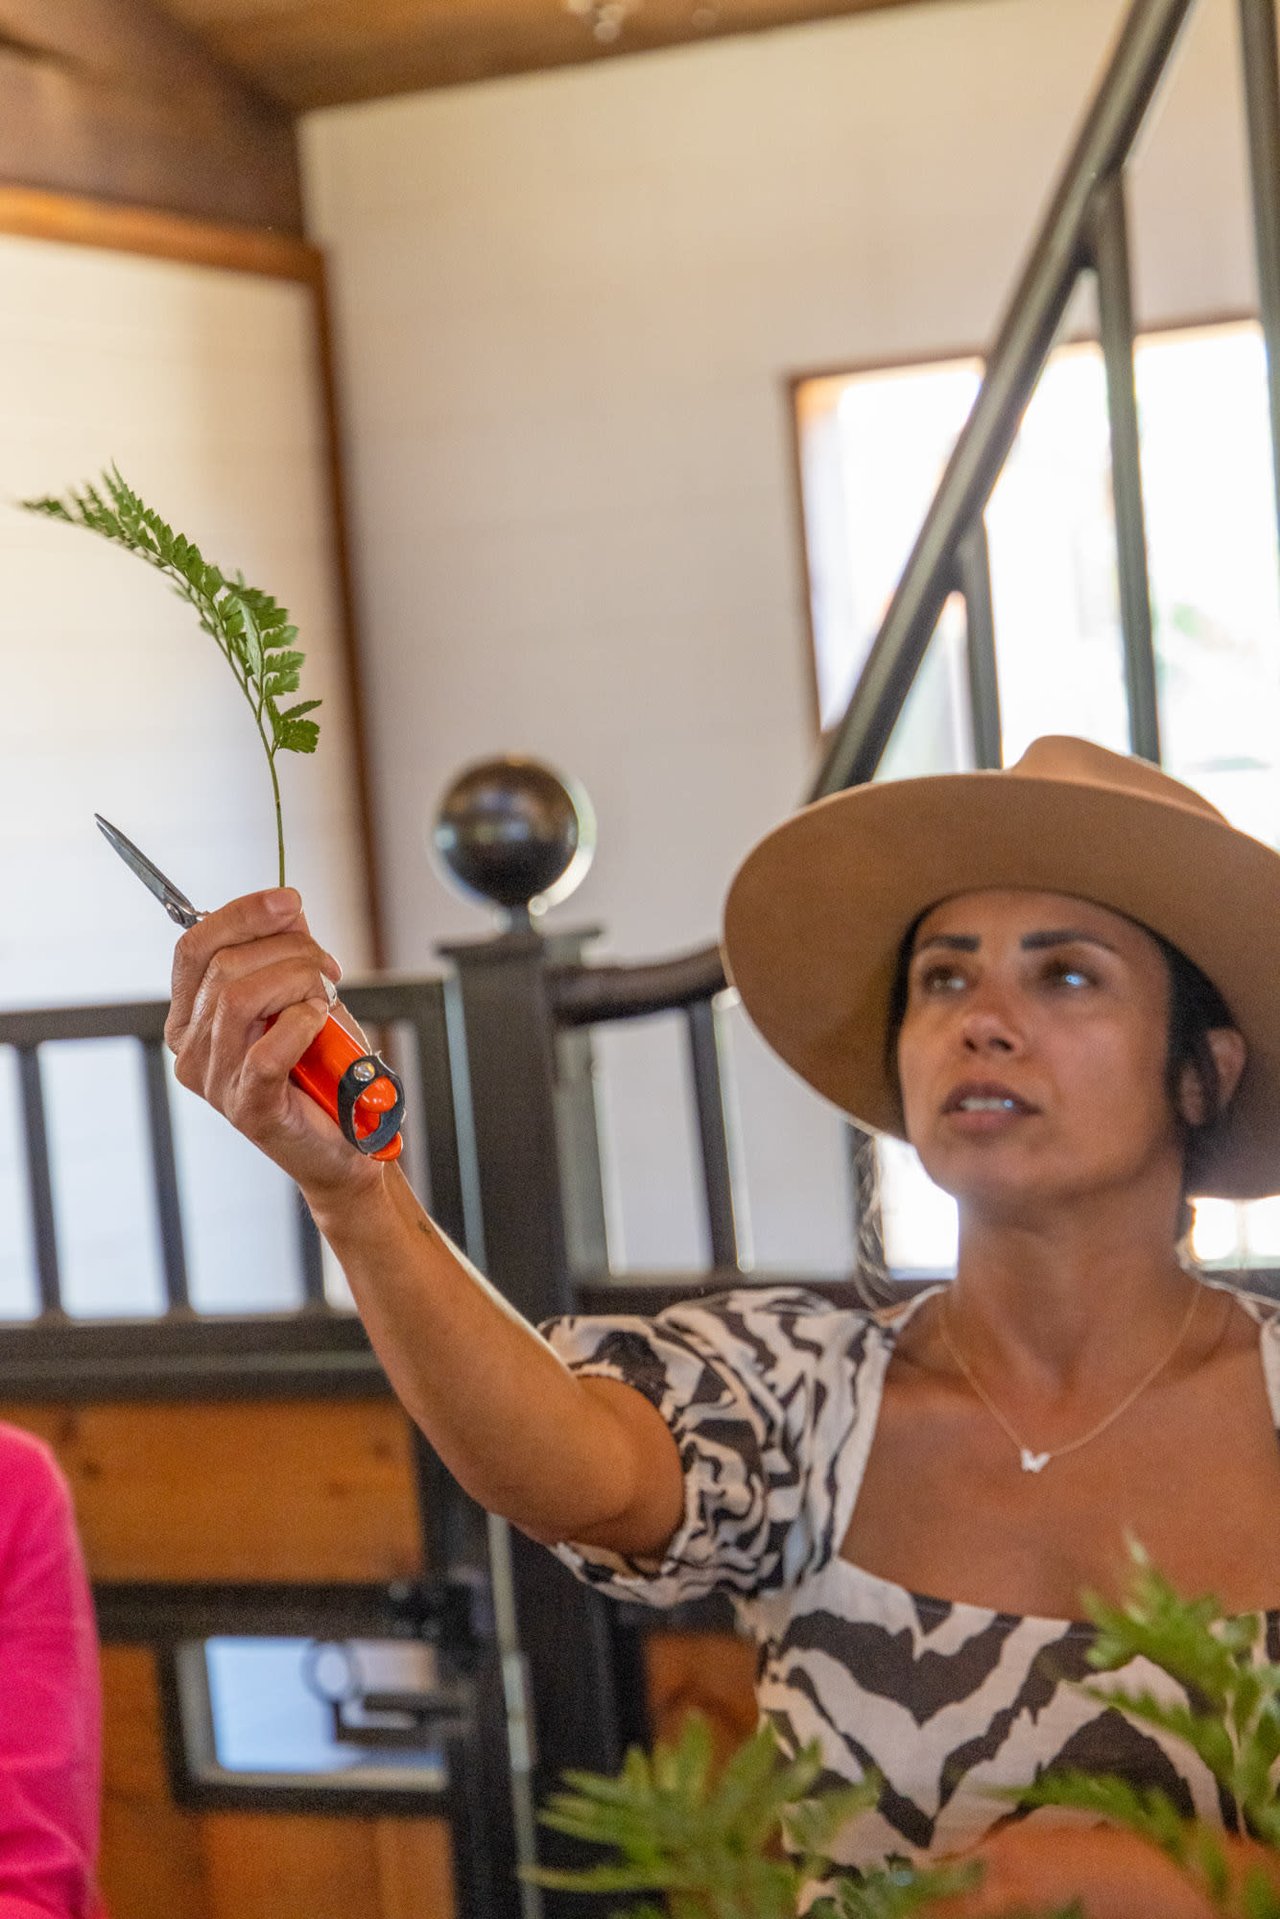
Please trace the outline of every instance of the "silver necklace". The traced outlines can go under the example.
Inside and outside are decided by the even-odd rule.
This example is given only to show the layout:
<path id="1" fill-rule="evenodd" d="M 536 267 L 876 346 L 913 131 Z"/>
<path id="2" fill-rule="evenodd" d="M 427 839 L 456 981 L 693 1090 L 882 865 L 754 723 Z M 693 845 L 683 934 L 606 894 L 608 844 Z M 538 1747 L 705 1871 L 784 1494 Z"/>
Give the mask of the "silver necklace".
<path id="1" fill-rule="evenodd" d="M 1085 1434 L 1063 1446 L 1050 1450 L 1034 1451 L 1022 1439 L 976 1377 L 954 1343 L 948 1327 L 948 1297 L 944 1292 L 940 1304 L 939 1325 L 943 1340 L 953 1360 L 975 1394 L 1008 1436 L 1019 1452 L 1021 1469 L 1026 1473 L 1039 1474 L 1050 1461 L 1082 1448 L 1113 1424 L 1157 1378 L 1173 1360 L 1187 1336 L 1203 1290 L 1201 1285 L 1194 1283 L 1189 1307 L 1173 1345 L 1115 1408 Z"/>

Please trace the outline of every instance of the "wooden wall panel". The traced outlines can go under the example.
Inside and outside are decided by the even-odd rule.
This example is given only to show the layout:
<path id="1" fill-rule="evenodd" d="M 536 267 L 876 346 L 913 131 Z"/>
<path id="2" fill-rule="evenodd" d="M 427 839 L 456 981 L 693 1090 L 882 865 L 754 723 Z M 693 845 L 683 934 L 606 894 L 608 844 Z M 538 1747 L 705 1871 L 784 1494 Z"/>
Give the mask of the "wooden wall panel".
<path id="1" fill-rule="evenodd" d="M 213 222 L 137 205 L 121 205 L 87 197 L 0 183 L 0 233 L 304 282 L 319 289 L 324 281 L 323 254 L 304 240 L 281 231 Z"/>
<path id="2" fill-rule="evenodd" d="M 171 1802 L 165 1761 L 160 1703 L 153 1656 L 146 1648 L 106 1647 L 102 1655 L 106 1730 L 101 1883 L 112 1919 L 455 1919 L 450 1838 L 445 1820 L 185 1812 Z"/>
<path id="3" fill-rule="evenodd" d="M 228 1812 L 204 1817 L 204 1845 L 212 1908 L 220 1919 L 317 1919 L 382 1919 L 376 1840 L 371 1820 Z"/>
<path id="4" fill-rule="evenodd" d="M 163 1744 L 161 1711 L 153 1654 L 145 1647 L 104 1647 L 102 1655 L 104 1714 L 104 1779 L 101 1875 L 102 1888 L 112 1919 L 215 1919 L 206 1888 L 199 1816 L 179 1810 L 171 1801 Z"/>
<path id="5" fill-rule="evenodd" d="M 386 1820 L 375 1822 L 382 1919 L 455 1919 L 450 1829 L 443 1820 Z"/>
<path id="6" fill-rule="evenodd" d="M 655 1741 L 676 1739 L 683 1721 L 692 1712 L 700 1712 L 711 1724 L 718 1759 L 723 1762 L 737 1745 L 752 1735 L 757 1723 L 754 1689 L 756 1649 L 749 1641 L 726 1634 L 684 1633 L 655 1630 L 646 1636 L 645 1644 L 650 1718 Z"/>
<path id="7" fill-rule="evenodd" d="M 203 1817 L 203 1838 L 211 1906 L 216 1919 L 452 1919 L 454 1908 L 448 1831 L 443 1822 L 219 1813 Z"/>
<path id="8" fill-rule="evenodd" d="M 0 1417 L 36 1433 L 52 1446 L 71 1484 L 89 1569 L 96 1580 L 280 1580 L 387 1581 L 414 1573 L 422 1562 L 409 1424 L 393 1400 L 339 1401 L 21 1405 L 0 1409 Z"/>
<path id="9" fill-rule="evenodd" d="M 0 178 L 12 183 L 81 194 L 297 233 L 303 227 L 295 133 L 288 113 L 211 53 L 199 38 L 143 0 L 0 0 Z"/>

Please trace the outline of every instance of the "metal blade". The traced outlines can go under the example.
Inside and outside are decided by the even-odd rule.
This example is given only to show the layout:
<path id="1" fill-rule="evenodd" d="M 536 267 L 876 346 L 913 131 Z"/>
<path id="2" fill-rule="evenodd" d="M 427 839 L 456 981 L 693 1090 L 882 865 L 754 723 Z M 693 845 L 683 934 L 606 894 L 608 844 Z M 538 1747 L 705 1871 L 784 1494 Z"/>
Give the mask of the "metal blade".
<path id="1" fill-rule="evenodd" d="M 170 918 L 185 929 L 194 926 L 202 916 L 185 895 L 120 831 L 99 815 L 95 814 L 95 821 L 109 843 L 125 863 L 164 907 Z"/>

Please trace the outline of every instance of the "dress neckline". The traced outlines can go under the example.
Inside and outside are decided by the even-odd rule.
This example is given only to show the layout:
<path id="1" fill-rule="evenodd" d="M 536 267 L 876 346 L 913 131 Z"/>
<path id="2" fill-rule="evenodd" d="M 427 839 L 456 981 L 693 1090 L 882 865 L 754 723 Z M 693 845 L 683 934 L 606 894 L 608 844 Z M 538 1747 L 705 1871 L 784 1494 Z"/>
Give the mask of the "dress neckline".
<path id="1" fill-rule="evenodd" d="M 843 1577 L 849 1577 L 920 1614 L 935 1613 L 942 1619 L 962 1614 L 991 1623 L 1040 1628 L 1061 1636 L 1093 1636 L 1099 1629 L 1089 1620 L 1007 1611 L 971 1601 L 920 1593 L 883 1575 L 875 1574 L 837 1551 L 829 1565 Z M 864 1418 L 855 1423 L 867 1433 L 860 1448 L 857 1474 L 837 1515 L 837 1537 L 842 1541 L 847 1534 L 879 1418 L 888 1364 L 901 1332 L 927 1300 L 944 1292 L 949 1280 L 927 1286 L 909 1300 L 875 1315 L 874 1326 L 879 1336 L 869 1384 L 872 1397 Z M 1211 1290 L 1229 1292 L 1259 1327 L 1260 1358 L 1274 1426 L 1280 1443 L 1280 1321 L 1274 1302 L 1245 1292 L 1227 1282 L 1198 1275 L 1198 1282 Z M 1271 1623 L 1280 1620 L 1279 1606 L 1228 1617 L 1255 1617 Z"/>

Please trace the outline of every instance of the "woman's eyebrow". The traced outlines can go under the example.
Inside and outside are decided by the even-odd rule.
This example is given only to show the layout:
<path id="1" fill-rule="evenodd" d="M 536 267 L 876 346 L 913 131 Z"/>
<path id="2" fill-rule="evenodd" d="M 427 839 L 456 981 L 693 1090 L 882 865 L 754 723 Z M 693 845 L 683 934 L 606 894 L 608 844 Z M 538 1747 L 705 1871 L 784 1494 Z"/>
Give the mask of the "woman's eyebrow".
<path id="1" fill-rule="evenodd" d="M 1020 943 L 1023 950 L 1039 950 L 1065 944 L 1084 943 L 1095 945 L 1109 952 L 1117 950 L 1097 934 L 1078 929 L 1065 928 L 1033 932 L 1023 936 Z M 981 942 L 979 936 L 956 934 L 934 934 L 914 948 L 913 958 L 933 947 L 941 947 L 949 951 L 974 952 L 980 950 Z"/>
<path id="2" fill-rule="evenodd" d="M 972 935 L 934 934 L 916 946 L 913 953 L 913 958 L 933 947 L 941 947 L 952 951 L 975 952 L 981 947 L 979 937 Z"/>
<path id="3" fill-rule="evenodd" d="M 1063 929 L 1032 933 L 1024 936 L 1020 943 L 1024 950 L 1037 950 L 1062 944 L 1081 943 L 1095 945 L 1109 952 L 1118 950 L 1098 935 L 1081 929 Z"/>

